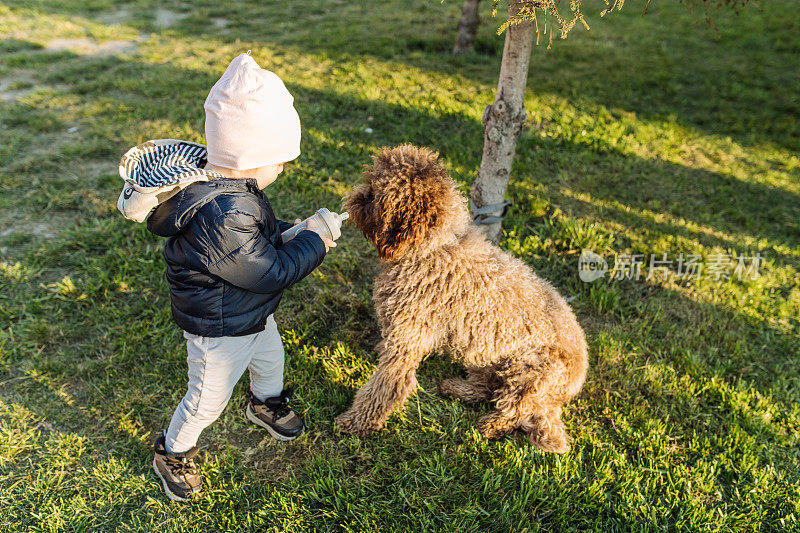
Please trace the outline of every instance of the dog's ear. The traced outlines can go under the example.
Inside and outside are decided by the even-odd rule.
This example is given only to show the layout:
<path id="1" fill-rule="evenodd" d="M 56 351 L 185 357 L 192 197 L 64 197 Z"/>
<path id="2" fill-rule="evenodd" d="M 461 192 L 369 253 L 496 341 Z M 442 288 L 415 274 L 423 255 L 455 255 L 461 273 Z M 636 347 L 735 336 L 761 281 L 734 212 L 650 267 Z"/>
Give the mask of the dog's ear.
<path id="1" fill-rule="evenodd" d="M 344 210 L 349 213 L 349 217 L 348 222 L 355 224 L 368 239 L 373 240 L 376 229 L 375 218 L 373 213 L 374 207 L 373 205 L 374 197 L 371 186 L 367 183 L 356 186 L 352 193 L 345 197 L 343 204 Z"/>
<path id="2" fill-rule="evenodd" d="M 393 260 L 399 258 L 411 247 L 423 243 L 434 230 L 442 226 L 454 204 L 455 198 L 459 196 L 447 171 L 437 160 L 438 154 L 426 148 L 419 148 L 409 144 L 393 148 L 385 148 L 375 156 L 373 166 L 365 171 L 365 178 L 373 195 L 373 221 L 375 225 L 372 237 L 381 260 Z"/>

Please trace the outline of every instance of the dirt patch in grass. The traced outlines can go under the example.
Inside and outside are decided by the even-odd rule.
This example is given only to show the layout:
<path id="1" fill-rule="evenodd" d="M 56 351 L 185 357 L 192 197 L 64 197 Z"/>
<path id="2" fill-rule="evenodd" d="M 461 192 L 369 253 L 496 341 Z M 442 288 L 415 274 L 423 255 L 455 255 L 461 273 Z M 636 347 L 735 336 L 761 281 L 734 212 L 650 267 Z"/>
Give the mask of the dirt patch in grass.
<path id="1" fill-rule="evenodd" d="M 126 23 L 132 19 L 132 14 L 130 10 L 124 7 L 115 11 L 107 12 L 98 15 L 95 20 L 104 24 L 113 25 L 120 25 Z"/>
<path id="2" fill-rule="evenodd" d="M 0 78 L 0 101 L 8 101 L 15 100 L 32 92 L 38 88 L 30 71 L 17 71 L 6 77 Z"/>
<path id="3" fill-rule="evenodd" d="M 41 89 L 52 89 L 58 91 L 63 91 L 68 90 L 69 86 L 62 84 L 44 84 L 38 80 L 33 70 L 26 69 L 13 71 L 6 76 L 0 78 L 0 101 L 13 101 L 18 100 Z"/>
<path id="4" fill-rule="evenodd" d="M 155 21 L 157 25 L 163 28 L 168 28 L 180 22 L 187 15 L 163 8 L 159 8 L 156 12 Z"/>
<path id="5" fill-rule="evenodd" d="M 45 49 L 51 51 L 69 51 L 81 55 L 87 55 L 99 57 L 132 53 L 136 51 L 138 47 L 138 42 L 133 40 L 114 40 L 103 43 L 99 43 L 89 38 L 77 38 L 73 39 L 55 39 L 47 43 Z"/>
<path id="6" fill-rule="evenodd" d="M 0 256 L 14 256 L 28 248 L 56 237 L 70 224 L 74 217 L 66 213 L 34 213 L 19 209 L 4 209 L 0 215 Z"/>
<path id="7" fill-rule="evenodd" d="M 14 224 L 0 231 L 0 238 L 6 238 L 22 231 L 29 235 L 40 238 L 50 238 L 56 236 L 57 228 L 54 223 L 50 223 L 39 221 L 35 222 L 31 221 L 25 221 L 24 223 Z"/>

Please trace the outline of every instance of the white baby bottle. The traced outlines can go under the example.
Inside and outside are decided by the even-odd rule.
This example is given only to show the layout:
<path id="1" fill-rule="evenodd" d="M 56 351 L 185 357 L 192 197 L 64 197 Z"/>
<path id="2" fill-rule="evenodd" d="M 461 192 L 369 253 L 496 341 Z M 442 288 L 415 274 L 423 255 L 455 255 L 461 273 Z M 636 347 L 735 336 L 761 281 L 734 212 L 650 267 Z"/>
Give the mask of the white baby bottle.
<path id="1" fill-rule="evenodd" d="M 314 220 L 316 229 L 320 234 L 333 241 L 337 240 L 341 235 L 341 227 L 343 222 L 349 218 L 349 213 L 346 212 L 339 214 L 330 211 L 326 208 L 321 208 L 313 215 L 288 229 L 282 233 L 283 242 L 289 241 L 302 231 L 307 228 L 309 220 Z"/>

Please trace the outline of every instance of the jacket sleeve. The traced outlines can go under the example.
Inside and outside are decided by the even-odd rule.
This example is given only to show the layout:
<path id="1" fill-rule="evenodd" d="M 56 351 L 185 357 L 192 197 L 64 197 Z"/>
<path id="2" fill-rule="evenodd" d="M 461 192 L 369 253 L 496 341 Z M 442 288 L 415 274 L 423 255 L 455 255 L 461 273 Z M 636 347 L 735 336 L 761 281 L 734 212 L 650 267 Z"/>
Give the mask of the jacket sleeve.
<path id="1" fill-rule="evenodd" d="M 298 282 L 321 264 L 325 254 L 325 247 L 323 241 L 314 231 L 303 231 L 290 241 L 280 246 L 274 246 L 261 232 L 254 216 L 244 213 L 235 211 L 222 214 L 206 227 L 209 255 L 207 268 L 210 273 L 219 277 L 234 285 L 255 293 L 271 293 L 281 291 Z"/>
<path id="2" fill-rule="evenodd" d="M 277 220 L 277 224 L 280 232 L 282 233 L 290 228 L 295 225 L 294 224 L 278 219 Z"/>

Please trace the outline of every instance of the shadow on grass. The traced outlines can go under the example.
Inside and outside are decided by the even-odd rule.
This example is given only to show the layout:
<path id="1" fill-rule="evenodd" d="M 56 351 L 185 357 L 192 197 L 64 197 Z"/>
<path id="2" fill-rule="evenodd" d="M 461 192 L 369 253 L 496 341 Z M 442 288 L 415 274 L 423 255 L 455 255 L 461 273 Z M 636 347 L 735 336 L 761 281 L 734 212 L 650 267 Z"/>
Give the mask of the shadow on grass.
<path id="1" fill-rule="evenodd" d="M 575 266 L 552 254 L 536 269 L 543 277 L 581 292 L 577 306 L 592 338 L 607 331 L 625 355 L 619 364 L 594 357 L 588 386 L 567 423 L 581 435 L 575 449 L 587 449 L 580 424 L 593 428 L 589 416 L 604 420 L 603 408 L 640 410 L 632 425 L 646 425 L 648 419 L 660 419 L 686 440 L 696 433 L 723 435 L 744 428 L 759 438 L 759 459 L 763 464 L 776 454 L 783 458 L 774 464 L 788 477 L 797 476 L 786 459 L 790 434 L 797 432 L 797 422 L 782 404 L 764 408 L 747 389 L 782 402 L 797 401 L 797 387 L 789 380 L 798 362 L 796 337 L 720 305 L 707 304 L 658 286 L 629 284 L 620 288 L 620 306 L 610 315 L 584 304 L 589 287 L 579 287 Z M 62 265 L 94 285 L 85 304 L 56 300 L 45 304 L 42 314 L 68 330 L 105 329 L 106 359 L 86 349 L 48 350 L 34 360 L 31 370 L 59 375 L 82 392 L 80 398 L 90 412 L 104 414 L 109 421 L 133 408 L 139 413 L 137 424 L 151 433 L 157 432 L 185 386 L 185 366 L 177 334 L 164 339 L 163 332 L 170 329 L 166 300 L 144 303 L 141 296 L 154 287 L 166 294 L 160 262 L 134 262 L 162 241 L 137 234 L 113 213 L 94 222 L 80 222 L 75 231 L 44 246 L 37 260 Z M 586 212 L 624 227 L 635 226 L 668 235 L 680 229 L 624 211 L 627 206 L 670 214 L 731 235 L 728 239 L 682 229 L 680 234 L 705 246 L 735 247 L 737 235 L 767 235 L 771 245 L 797 246 L 795 235 L 784 229 L 796 213 L 799 196 L 762 185 L 746 183 L 718 174 L 616 153 L 598 153 L 580 145 L 527 139 L 522 149 L 536 149 L 528 164 L 529 172 L 552 177 L 541 182 L 550 188 L 548 199 L 557 197 L 562 184 L 553 175 L 577 175 L 566 183 L 572 189 L 621 205 L 611 210 L 583 204 Z M 442 118 L 420 111 L 292 85 L 306 128 L 325 135 L 307 135 L 297 172 L 275 189 L 277 203 L 305 209 L 337 201 L 340 189 L 353 184 L 371 149 L 383 143 L 406 141 L 434 146 L 452 162 L 474 167 L 481 139 L 479 122 L 455 116 Z M 305 316 L 321 317 L 308 327 L 301 345 L 323 350 L 338 340 L 368 352 L 374 339 L 374 320 L 363 292 L 369 287 L 371 252 L 360 242 L 342 242 L 342 250 L 355 256 L 324 264 L 321 272 L 334 280 L 316 285 L 310 279 L 288 293 L 282 308 L 295 314 L 285 323 L 299 329 Z M 88 101 L 97 90 L 124 110 L 91 125 L 87 135 L 93 139 L 106 130 L 105 119 L 127 127 L 140 118 L 123 108 L 130 103 L 154 99 L 149 118 L 201 119 L 170 108 L 176 85 L 184 99 L 201 102 L 216 77 L 167 65 L 154 65 L 116 59 L 72 60 L 64 55 L 64 77 L 98 75 L 83 82 L 75 95 Z M 333 440 L 331 416 L 346 406 L 354 389 L 337 383 L 319 358 L 292 363 L 309 395 L 306 405 L 324 440 Z M 416 424 L 392 419 L 407 435 L 384 433 L 365 440 L 366 455 L 383 450 L 387 440 L 409 455 L 440 446 L 440 434 L 418 436 Z M 75 144 L 71 157 L 116 157 L 129 146 L 100 136 L 98 140 Z M 110 442 L 117 438 L 136 449 L 135 460 L 148 455 L 141 442 L 106 425 L 99 429 Z M 632 464 L 644 463 L 634 439 L 622 435 L 610 445 L 619 448 Z M 372 115 L 384 125 L 380 134 L 365 142 L 360 130 L 349 125 Z M 601 506 L 606 516 L 627 524 L 648 523 L 628 514 L 611 499 Z M 424 365 L 420 376 L 429 383 L 450 367 Z M 587 158 L 601 158 L 606 164 L 589 176 L 578 162 Z M 738 477 L 726 474 L 717 481 L 727 495 L 737 491 Z M 115 278 L 130 281 L 127 296 L 113 296 Z M 601 393 L 607 389 L 620 394 L 625 402 L 610 405 Z M 476 422 L 479 412 L 466 412 L 466 420 L 454 421 L 466 430 Z M 113 203 L 118 187 L 110 183 L 101 190 Z M 44 400 L 39 398 L 23 400 L 34 413 Z M 691 450 L 683 450 L 678 462 L 696 461 Z M 796 269 L 798 259 L 784 254 L 779 260 Z M 26 128 L 26 116 L 17 114 L 13 126 Z M 2 326 L 25 332 L 24 325 L 3 321 Z M 644 375 L 639 371 L 652 363 L 655 374 Z M 464 435 L 454 435 L 447 442 L 457 446 Z M 114 78 L 129 80 L 125 88 L 114 85 Z M 126 380 L 130 388 L 121 391 L 118 380 Z M 337 182 L 325 179 L 338 169 Z M 336 272 L 345 280 L 337 290 Z M 612 441 L 619 430 L 608 426 Z M 32 175 L 37 169 L 16 169 Z M 706 447 L 722 454 L 725 448 Z M 716 378 L 721 383 L 704 388 Z M 254 445 L 255 435 L 244 440 Z M 101 271 L 105 278 L 92 281 Z"/>
<path id="2" fill-rule="evenodd" d="M 800 68 L 795 40 L 798 24 L 781 15 L 792 7 L 788 0 L 761 6 L 748 6 L 737 16 L 725 9 L 715 15 L 719 33 L 701 26 L 701 16 L 680 5 L 652 5 L 646 18 L 635 5 L 597 22 L 589 33 L 577 28 L 566 41 L 558 41 L 549 52 L 542 46 L 534 50 L 530 86 L 534 92 L 563 95 L 577 105 L 585 103 L 634 112 L 643 117 L 661 119 L 674 116 L 680 123 L 714 135 L 731 136 L 743 144 L 765 143 L 791 150 L 800 150 L 798 79 L 792 74 Z M 489 6 L 485 6 L 478 49 L 487 53 L 450 58 L 459 6 L 452 2 L 443 5 L 421 0 L 388 4 L 315 3 L 279 3 L 257 6 L 247 3 L 194 2 L 191 6 L 177 1 L 163 6 L 185 16 L 181 22 L 165 29 L 156 23 L 157 13 L 147 2 L 127 6 L 133 13 L 121 23 L 144 32 L 164 31 L 175 35 L 194 38 L 213 37 L 229 44 L 243 40 L 278 48 L 287 47 L 336 58 L 369 57 L 406 63 L 410 66 L 461 75 L 493 88 L 504 38 L 493 34 L 501 19 L 488 17 Z M 103 21 L 121 6 L 93 6 L 52 0 L 38 3 L 36 9 L 46 13 L 73 15 Z M 15 0 L 3 2 L 10 7 L 30 7 L 29 2 Z M 229 21 L 225 29 L 208 22 L 216 16 Z M 264 21 L 280 22 L 280 32 L 267 29 Z M 597 14 L 603 7 L 599 1 L 584 12 Z"/>
<path id="3" fill-rule="evenodd" d="M 800 195 L 763 184 L 746 182 L 724 174 L 689 167 L 655 159 L 645 159 L 612 151 L 595 151 L 585 146 L 528 136 L 522 139 L 519 149 L 520 156 L 525 158 L 527 169 L 523 171 L 516 170 L 510 188 L 513 194 L 525 194 L 524 187 L 531 182 L 546 188 L 550 198 L 563 204 L 625 226 L 651 229 L 663 234 L 676 235 L 696 240 L 703 245 L 743 250 L 743 238 L 752 241 L 750 248 L 770 246 L 769 253 L 783 264 L 800 265 L 800 256 L 786 253 L 786 249 L 800 247 Z M 524 209 L 529 199 L 520 198 L 520 208 Z"/>
<path id="4" fill-rule="evenodd" d="M 611 205 L 597 210 L 622 226 L 638 216 L 624 211 L 629 208 L 654 213 L 667 213 L 672 219 L 692 222 L 712 235 L 678 227 L 672 222 L 647 222 L 653 228 L 668 228 L 702 243 L 734 247 L 743 235 L 755 241 L 766 238 L 771 247 L 796 247 L 800 241 L 800 195 L 758 183 L 749 183 L 725 175 L 658 160 L 649 160 L 613 151 L 595 151 L 591 147 L 526 135 L 519 144 L 519 160 L 512 185 L 529 181 L 551 187 L 551 196 L 559 195 L 558 188 L 565 186 Z M 332 91 L 322 91 L 289 82 L 305 125 L 304 150 L 298 163 L 309 168 L 297 175 L 309 178 L 311 187 L 297 179 L 291 184 L 298 188 L 297 201 L 324 180 L 320 176 L 336 171 L 336 178 L 344 186 L 355 182 L 375 146 L 405 142 L 431 146 L 451 163 L 471 169 L 478 164 L 483 127 L 476 121 L 456 115 L 438 117 L 423 111 L 372 100 L 361 100 Z M 188 121 L 201 126 L 203 117 L 191 106 L 191 115 L 170 105 L 176 87 L 180 87 L 182 101 L 202 101 L 216 77 L 206 73 L 118 58 L 81 59 L 75 56 L 64 58 L 55 81 L 79 80 L 74 93 L 88 105 L 97 91 L 110 95 L 103 98 L 122 114 L 97 119 L 88 142 L 84 140 L 69 146 L 76 157 L 116 157 L 130 146 L 122 139 L 115 144 L 101 134 L 110 128 L 125 129 L 133 117 L 126 119 L 139 102 L 147 101 L 148 120 L 153 121 L 168 117 L 177 123 Z M 20 104 L 7 107 L 7 124 L 28 128 L 45 120 L 47 111 Z M 379 133 L 367 137 L 359 126 L 366 123 L 375 124 Z M 788 263 L 796 260 L 779 250 L 772 250 Z M 469 182 L 473 177 L 456 174 L 456 178 Z M 292 194 L 287 186 L 278 190 L 280 194 Z M 17 171 L 13 159 L 8 170 Z M 340 190 L 328 183 L 328 191 Z M 713 235 L 717 232 L 727 233 L 728 237 Z M 123 89 L 129 94 L 118 96 Z"/>
<path id="5" fill-rule="evenodd" d="M 728 249 L 742 247 L 741 238 L 770 247 L 769 255 L 781 264 L 797 267 L 798 259 L 784 250 L 800 245 L 800 195 L 763 184 L 747 182 L 717 173 L 657 160 L 645 159 L 609 150 L 599 152 L 587 146 L 525 135 L 520 143 L 512 188 L 519 206 L 527 205 L 521 185 L 530 182 L 547 187 L 549 198 L 627 227 L 632 223 L 664 235 L 675 235 Z M 375 146 L 407 142 L 434 147 L 452 165 L 469 169 L 477 167 L 483 131 L 479 122 L 456 115 L 440 116 L 379 101 L 362 100 L 332 91 L 322 91 L 289 82 L 305 125 L 304 149 L 295 171 L 273 189 L 294 209 L 313 207 L 313 201 L 335 202 L 359 176 L 362 165 L 366 163 Z M 140 122 L 143 109 L 147 120 L 154 121 L 168 117 L 176 123 L 194 123 L 202 130 L 202 116 L 190 105 L 191 114 L 170 105 L 177 89 L 183 101 L 202 101 L 217 77 L 206 73 L 116 58 L 84 58 L 60 55 L 56 82 L 78 81 L 73 92 L 89 107 L 99 91 L 117 114 L 95 118 L 89 125 L 88 137 L 63 147 L 52 162 L 41 156 L 35 165 L 25 159 L 9 159 L 8 172 L 41 173 L 62 171 L 64 157 L 114 159 L 128 148 L 131 141 L 108 139 L 118 130 L 122 136 L 131 122 Z M 52 129 L 65 127 L 48 110 L 20 103 L 5 106 L 5 122 L 13 127 Z M 565 197 L 564 188 L 607 205 L 589 206 L 586 200 Z M 361 131 L 360 124 L 373 123 L 378 133 L 368 136 Z M 472 172 L 454 175 L 469 184 Z M 698 226 L 696 231 L 678 224 L 677 220 Z M 666 212 L 671 221 L 654 220 Z M 646 220 L 642 213 L 652 213 L 653 220 Z M 52 196 L 65 192 L 56 188 Z"/>

